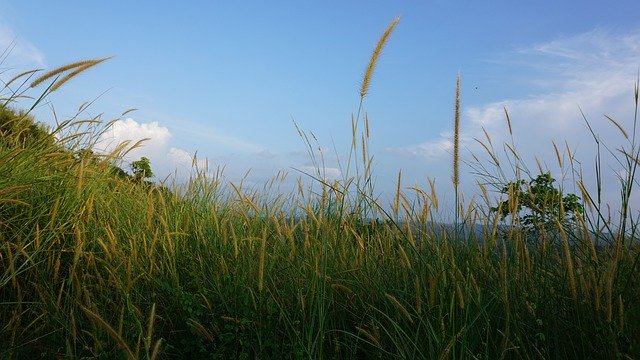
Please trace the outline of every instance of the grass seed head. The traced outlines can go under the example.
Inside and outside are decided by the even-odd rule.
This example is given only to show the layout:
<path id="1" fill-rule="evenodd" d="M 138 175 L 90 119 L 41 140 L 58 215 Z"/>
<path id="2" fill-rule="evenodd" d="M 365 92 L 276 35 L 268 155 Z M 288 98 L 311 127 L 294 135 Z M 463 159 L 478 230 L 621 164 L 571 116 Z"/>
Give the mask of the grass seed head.
<path id="1" fill-rule="evenodd" d="M 378 41 L 376 46 L 372 54 L 364 76 L 360 92 L 361 99 L 362 98 L 366 97 L 374 70 L 379 57 L 391 34 L 398 23 L 401 17 L 396 17 L 387 28 L 383 34 Z"/>

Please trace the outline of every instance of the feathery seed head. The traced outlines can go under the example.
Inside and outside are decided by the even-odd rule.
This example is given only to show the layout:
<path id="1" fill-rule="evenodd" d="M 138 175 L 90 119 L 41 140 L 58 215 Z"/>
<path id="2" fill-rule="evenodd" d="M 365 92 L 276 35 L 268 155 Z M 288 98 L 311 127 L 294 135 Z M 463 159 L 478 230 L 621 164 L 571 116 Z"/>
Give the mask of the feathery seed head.
<path id="1" fill-rule="evenodd" d="M 382 50 L 387 42 L 389 37 L 398 23 L 401 17 L 396 17 L 387 28 L 383 34 L 380 38 L 372 54 L 364 76 L 361 88 L 360 93 L 361 98 L 364 98 L 367 94 L 373 72 L 378 59 Z"/>
<path id="2" fill-rule="evenodd" d="M 455 111 L 454 118 L 453 152 L 453 183 L 456 188 L 459 184 L 459 134 L 460 112 L 460 74 L 457 75 L 456 86 Z"/>
<path id="3" fill-rule="evenodd" d="M 55 91 L 57 89 L 62 85 L 80 73 L 98 64 L 107 60 L 111 59 L 113 57 L 107 57 L 99 59 L 87 60 L 80 61 L 57 68 L 42 75 L 32 82 L 30 86 L 33 88 L 39 85 L 45 81 L 53 77 L 60 75 L 65 72 L 72 70 L 75 70 L 68 74 L 63 78 L 59 80 L 52 86 L 51 91 Z"/>

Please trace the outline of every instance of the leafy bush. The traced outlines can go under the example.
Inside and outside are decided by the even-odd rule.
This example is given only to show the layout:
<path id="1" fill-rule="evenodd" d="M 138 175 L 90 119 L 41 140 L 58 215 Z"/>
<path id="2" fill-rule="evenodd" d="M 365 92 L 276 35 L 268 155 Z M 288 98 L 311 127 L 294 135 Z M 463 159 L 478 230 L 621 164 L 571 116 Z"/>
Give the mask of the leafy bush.
<path id="1" fill-rule="evenodd" d="M 538 238 L 542 231 L 547 232 L 557 230 L 559 225 L 567 229 L 573 229 L 578 216 L 583 216 L 584 208 L 579 197 L 574 194 L 563 195 L 561 191 L 553 186 L 554 180 L 549 172 L 539 175 L 528 183 L 524 180 L 511 181 L 499 191 L 509 198 L 501 202 L 495 207 L 491 207 L 491 212 L 497 212 L 503 220 L 510 216 L 514 217 L 513 221 L 517 224 L 522 226 L 525 233 L 530 239 Z"/>

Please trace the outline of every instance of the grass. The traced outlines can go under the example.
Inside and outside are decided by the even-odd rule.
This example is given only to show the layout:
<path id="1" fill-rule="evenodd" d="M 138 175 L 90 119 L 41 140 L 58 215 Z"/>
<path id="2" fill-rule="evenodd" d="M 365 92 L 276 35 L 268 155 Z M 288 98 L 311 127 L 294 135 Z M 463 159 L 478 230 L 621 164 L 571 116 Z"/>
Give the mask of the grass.
<path id="1" fill-rule="evenodd" d="M 398 19 L 384 33 L 367 68 L 359 111 L 353 118 L 353 144 L 343 180 L 328 184 L 322 177 L 322 159 L 313 159 L 319 169 L 313 189 L 302 186 L 292 194 L 253 191 L 208 175 L 208 169 L 197 169 L 186 184 L 150 184 L 119 173 L 113 163 L 134 144 L 125 144 L 111 154 L 87 153 L 100 134 L 99 119 L 73 119 L 45 132 L 28 113 L 10 108 L 16 97 L 24 96 L 34 72 L 26 72 L 3 89 L 0 123 L 0 357 L 5 358 L 273 358 L 423 358 L 427 359 L 572 358 L 640 358 L 640 285 L 636 226 L 629 200 L 633 187 L 639 148 L 635 142 L 635 118 L 628 147 L 613 153 L 628 166 L 627 178 L 621 178 L 622 215 L 617 225 L 607 219 L 598 189 L 580 193 L 586 207 L 593 210 L 565 225 L 562 210 L 551 225 L 541 223 L 537 236 L 548 242 L 531 242 L 520 221 L 517 197 L 507 191 L 511 215 L 501 221 L 485 185 L 486 205 L 458 203 L 455 234 L 433 221 L 440 210 L 435 189 L 402 188 L 400 175 L 391 214 L 375 201 L 371 178 L 371 155 L 367 153 L 368 122 L 362 106 L 379 53 Z M 473 164 L 480 184 L 507 185 L 510 181 L 487 133 L 488 161 Z M 34 102 L 34 106 L 59 85 L 104 59 L 80 62 L 52 71 L 51 83 Z M 503 145 L 514 170 L 524 168 L 512 143 Z M 476 225 L 484 232 L 482 240 L 459 229 Z M 363 159 L 354 176 L 348 174 L 357 153 Z M 457 187 L 459 159 L 455 156 L 453 185 Z M 532 174 L 514 171 L 515 179 Z M 606 148 L 594 134 L 599 150 Z M 309 137 L 299 130 L 311 150 Z"/>

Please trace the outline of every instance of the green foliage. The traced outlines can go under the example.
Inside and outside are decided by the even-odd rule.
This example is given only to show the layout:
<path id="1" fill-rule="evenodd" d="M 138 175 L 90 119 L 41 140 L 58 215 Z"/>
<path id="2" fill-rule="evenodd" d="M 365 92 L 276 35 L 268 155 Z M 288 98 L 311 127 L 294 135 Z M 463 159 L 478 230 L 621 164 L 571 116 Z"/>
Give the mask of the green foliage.
<path id="1" fill-rule="evenodd" d="M 552 186 L 555 181 L 549 173 L 539 175 L 528 183 L 524 180 L 513 181 L 504 186 L 500 192 L 508 196 L 507 200 L 502 201 L 497 207 L 492 207 L 491 211 L 498 212 L 501 218 L 504 219 L 509 216 L 516 216 L 518 221 L 523 227 L 527 234 L 537 234 L 541 229 L 548 230 L 556 228 L 558 223 L 568 227 L 575 223 L 576 216 L 584 214 L 584 208 L 579 197 L 574 194 L 563 195 L 560 190 Z"/>
<path id="2" fill-rule="evenodd" d="M 16 111 L 7 107 L 0 107 L 0 144 L 23 147 L 38 145 L 46 147 L 53 147 L 54 139 L 45 126 L 35 121 L 32 116 L 22 111 Z"/>
<path id="3" fill-rule="evenodd" d="M 150 160 L 146 157 L 141 157 L 140 159 L 131 163 L 130 167 L 136 180 L 141 181 L 144 179 L 149 178 L 154 176 L 153 172 L 150 165 Z"/>

